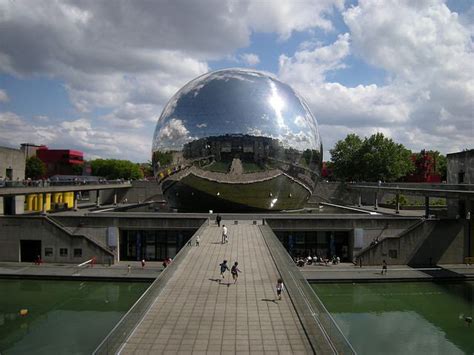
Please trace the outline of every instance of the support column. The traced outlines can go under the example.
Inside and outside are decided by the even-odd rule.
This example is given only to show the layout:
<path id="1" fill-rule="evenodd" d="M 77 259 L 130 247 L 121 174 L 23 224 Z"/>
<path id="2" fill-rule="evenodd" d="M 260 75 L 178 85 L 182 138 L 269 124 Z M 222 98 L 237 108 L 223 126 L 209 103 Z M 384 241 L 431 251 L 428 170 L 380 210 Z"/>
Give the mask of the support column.
<path id="1" fill-rule="evenodd" d="M 113 203 L 115 205 L 117 205 L 117 195 L 116 190 L 114 190 Z"/>
<path id="2" fill-rule="evenodd" d="M 377 210 L 378 208 L 378 195 L 379 194 L 375 193 L 374 200 L 374 210 Z"/>
<path id="3" fill-rule="evenodd" d="M 26 206 L 26 210 L 29 211 L 33 211 L 33 207 L 34 197 L 36 195 L 30 195 L 32 194 L 28 195 L 27 194 L 26 201 L 27 199 Z"/>
<path id="4" fill-rule="evenodd" d="M 396 214 L 399 214 L 400 212 L 400 196 L 397 192 L 396 197 Z"/>
<path id="5" fill-rule="evenodd" d="M 43 212 L 45 213 L 51 209 L 51 195 L 50 193 L 46 193 L 44 194 L 43 195 Z"/>
<path id="6" fill-rule="evenodd" d="M 428 218 L 430 214 L 429 200 L 429 196 L 425 196 L 425 217 Z"/>
<path id="7" fill-rule="evenodd" d="M 78 196 L 79 196 L 78 194 L 74 194 L 74 210 L 77 211 L 78 209 Z"/>
<path id="8" fill-rule="evenodd" d="M 361 193 L 359 193 L 358 198 L 358 207 L 362 207 L 362 198 Z"/>
<path id="9" fill-rule="evenodd" d="M 35 210 L 39 212 L 43 211 L 43 194 L 37 194 L 37 201 L 36 208 Z"/>
<path id="10" fill-rule="evenodd" d="M 100 207 L 100 190 L 97 190 L 96 193 L 96 207 Z"/>

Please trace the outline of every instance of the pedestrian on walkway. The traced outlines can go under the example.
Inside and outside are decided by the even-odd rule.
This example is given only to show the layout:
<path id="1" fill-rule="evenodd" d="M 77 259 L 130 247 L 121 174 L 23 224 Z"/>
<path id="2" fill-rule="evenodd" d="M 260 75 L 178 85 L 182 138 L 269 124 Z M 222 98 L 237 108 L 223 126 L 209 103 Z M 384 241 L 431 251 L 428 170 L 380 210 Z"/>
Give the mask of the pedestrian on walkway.
<path id="1" fill-rule="evenodd" d="M 219 227 L 220 227 L 220 223 L 222 219 L 222 218 L 218 213 L 216 217 L 216 222 L 218 226 Z"/>
<path id="2" fill-rule="evenodd" d="M 131 272 L 131 267 L 130 263 L 127 267 L 127 274 L 130 274 Z"/>
<path id="3" fill-rule="evenodd" d="M 196 246 L 199 247 L 200 241 L 200 236 L 198 235 L 197 234 L 196 239 L 195 243 L 196 241 Z"/>
<path id="4" fill-rule="evenodd" d="M 223 262 L 219 265 L 220 267 L 220 274 L 222 279 L 226 278 L 225 277 L 225 272 L 229 270 L 227 263 L 227 260 L 223 260 Z M 219 284 L 221 281 L 221 279 L 219 279 Z"/>
<path id="5" fill-rule="evenodd" d="M 145 266 L 145 262 L 146 264 L 144 257 L 141 261 L 141 266 L 143 270 Z"/>
<path id="6" fill-rule="evenodd" d="M 238 273 L 241 273 L 241 271 L 242 270 L 238 269 L 238 262 L 236 261 L 232 267 L 231 270 L 231 274 L 233 278 L 234 281 L 234 285 L 237 281 L 238 277 Z"/>
<path id="7" fill-rule="evenodd" d="M 228 241 L 228 235 L 227 237 L 228 230 L 226 226 L 224 225 L 223 224 L 222 239 L 222 244 L 227 243 Z"/>
<path id="8" fill-rule="evenodd" d="M 278 300 L 281 300 L 281 294 L 284 289 L 284 287 L 283 280 L 280 278 L 277 280 L 276 289 Z"/>
<path id="9" fill-rule="evenodd" d="M 387 272 L 387 265 L 386 260 L 383 260 L 382 265 L 382 269 L 381 274 L 383 275 L 385 274 L 386 276 Z"/>

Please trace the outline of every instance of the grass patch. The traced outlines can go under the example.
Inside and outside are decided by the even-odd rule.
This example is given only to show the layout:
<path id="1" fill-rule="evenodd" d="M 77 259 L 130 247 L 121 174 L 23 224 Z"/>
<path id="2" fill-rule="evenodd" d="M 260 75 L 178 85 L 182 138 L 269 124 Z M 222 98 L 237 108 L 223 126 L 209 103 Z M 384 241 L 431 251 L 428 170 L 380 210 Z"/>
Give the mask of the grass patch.
<path id="1" fill-rule="evenodd" d="M 226 161 L 216 161 L 211 164 L 203 168 L 205 170 L 214 172 L 225 173 L 229 172 L 231 164 L 230 162 Z"/>
<path id="2" fill-rule="evenodd" d="M 253 173 L 265 171 L 265 169 L 258 165 L 258 164 L 250 162 L 242 162 L 242 165 L 244 173 Z"/>

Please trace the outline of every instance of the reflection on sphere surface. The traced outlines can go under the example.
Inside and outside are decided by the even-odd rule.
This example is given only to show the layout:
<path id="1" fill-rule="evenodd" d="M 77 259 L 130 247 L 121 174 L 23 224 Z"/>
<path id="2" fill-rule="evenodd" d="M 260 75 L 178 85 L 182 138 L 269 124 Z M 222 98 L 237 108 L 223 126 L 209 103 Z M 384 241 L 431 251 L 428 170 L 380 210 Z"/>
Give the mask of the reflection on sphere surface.
<path id="1" fill-rule="evenodd" d="M 203 75 L 191 81 L 176 93 L 166 105 L 158 121 L 153 138 L 153 163 L 155 174 L 171 207 L 183 210 L 206 211 L 210 209 L 220 211 L 280 210 L 300 208 L 310 196 L 319 177 L 322 157 L 322 145 L 316 120 L 303 100 L 292 88 L 267 74 L 243 69 L 225 69 Z"/>

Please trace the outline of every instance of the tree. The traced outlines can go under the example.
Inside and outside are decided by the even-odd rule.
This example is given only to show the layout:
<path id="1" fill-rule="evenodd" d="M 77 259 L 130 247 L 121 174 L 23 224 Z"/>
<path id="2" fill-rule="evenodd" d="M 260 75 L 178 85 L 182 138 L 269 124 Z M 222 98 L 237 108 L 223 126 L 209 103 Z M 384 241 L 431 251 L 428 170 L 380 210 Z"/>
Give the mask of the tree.
<path id="1" fill-rule="evenodd" d="M 149 162 L 139 164 L 140 168 L 141 169 L 144 176 L 145 177 L 153 177 L 153 169 L 151 161 L 147 161 Z"/>
<path id="2" fill-rule="evenodd" d="M 363 180 L 368 181 L 386 181 L 388 182 L 395 181 L 413 171 L 414 167 L 411 157 L 411 151 L 407 149 L 401 144 L 397 144 L 391 139 L 386 137 L 381 133 L 377 133 L 369 137 L 364 139 L 363 145 L 360 154 L 360 164 L 363 169 Z"/>
<path id="3" fill-rule="evenodd" d="M 46 173 L 46 166 L 42 160 L 35 156 L 32 156 L 26 160 L 26 164 L 25 175 L 26 178 L 36 179 L 40 179 L 44 177 Z"/>
<path id="4" fill-rule="evenodd" d="M 350 134 L 343 140 L 337 142 L 334 149 L 331 150 L 331 160 L 333 164 L 334 174 L 337 179 L 345 181 L 355 180 L 360 181 L 394 181 L 407 174 L 414 169 L 411 159 L 411 152 L 401 144 L 397 144 L 391 139 L 386 137 L 381 133 L 377 133 L 363 140 L 355 134 Z"/>
<path id="5" fill-rule="evenodd" d="M 359 155 L 363 143 L 359 136 L 355 134 L 348 134 L 345 139 L 337 142 L 334 149 L 330 149 L 332 166 L 334 175 L 337 179 L 345 181 L 357 180 L 361 180 L 361 170 L 358 165 L 359 163 Z"/>
<path id="6" fill-rule="evenodd" d="M 143 173 L 141 169 L 139 164 L 134 163 L 127 160 L 107 159 L 98 159 L 90 161 L 92 170 L 92 174 L 96 176 L 100 176 L 109 179 L 139 179 L 143 178 Z"/>

